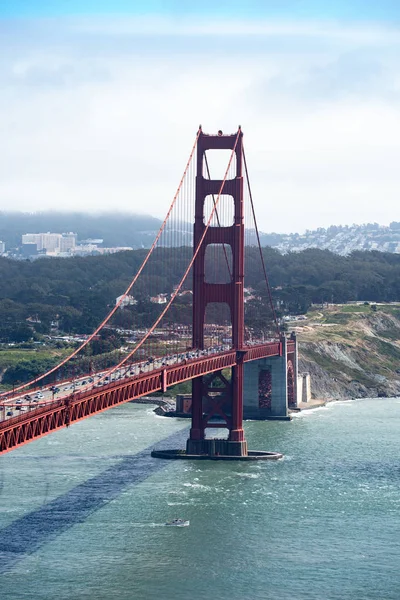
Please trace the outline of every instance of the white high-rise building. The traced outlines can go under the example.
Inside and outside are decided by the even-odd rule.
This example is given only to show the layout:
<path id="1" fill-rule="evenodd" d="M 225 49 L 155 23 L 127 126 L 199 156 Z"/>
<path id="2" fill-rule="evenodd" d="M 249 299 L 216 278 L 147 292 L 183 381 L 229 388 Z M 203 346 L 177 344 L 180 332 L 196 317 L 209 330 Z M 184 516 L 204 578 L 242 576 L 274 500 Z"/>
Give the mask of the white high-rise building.
<path id="1" fill-rule="evenodd" d="M 75 248 L 77 235 L 73 232 L 60 234 L 47 232 L 48 233 L 28 233 L 22 235 L 22 244 L 35 244 L 38 251 L 46 250 L 46 254 L 57 254 L 61 252 L 69 252 Z"/>
<path id="2" fill-rule="evenodd" d="M 4 254 L 5 252 L 5 243 L 2 241 L 0 241 L 0 255 Z"/>
<path id="3" fill-rule="evenodd" d="M 38 250 L 42 248 L 42 234 L 28 234 L 28 233 L 22 235 L 22 244 L 36 244 Z"/>
<path id="4" fill-rule="evenodd" d="M 47 233 L 42 234 L 42 249 L 46 249 L 46 254 L 52 253 L 56 253 L 60 250 L 61 234 Z M 38 246 L 38 250 L 40 249 Z"/>
<path id="5" fill-rule="evenodd" d="M 76 246 L 77 234 L 70 232 L 68 233 L 63 233 L 61 237 L 60 244 L 60 252 L 71 252 L 75 247 Z"/>

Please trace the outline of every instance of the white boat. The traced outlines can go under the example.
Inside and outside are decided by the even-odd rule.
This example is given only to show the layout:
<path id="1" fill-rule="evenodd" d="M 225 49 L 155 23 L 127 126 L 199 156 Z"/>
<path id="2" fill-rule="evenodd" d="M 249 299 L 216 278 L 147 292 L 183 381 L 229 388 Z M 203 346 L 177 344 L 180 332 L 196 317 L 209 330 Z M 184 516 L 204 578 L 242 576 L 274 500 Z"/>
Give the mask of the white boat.
<path id="1" fill-rule="evenodd" d="M 175 519 L 172 519 L 174 520 L 165 523 L 166 526 L 185 527 L 186 527 L 190 525 L 190 521 L 179 518 Z"/>

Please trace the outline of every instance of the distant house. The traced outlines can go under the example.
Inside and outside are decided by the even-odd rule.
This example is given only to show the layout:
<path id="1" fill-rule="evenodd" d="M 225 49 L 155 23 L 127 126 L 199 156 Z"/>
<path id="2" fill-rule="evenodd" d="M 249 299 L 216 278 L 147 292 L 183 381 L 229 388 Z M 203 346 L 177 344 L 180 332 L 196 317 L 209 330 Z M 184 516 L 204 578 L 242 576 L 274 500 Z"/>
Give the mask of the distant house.
<path id="1" fill-rule="evenodd" d="M 167 294 L 157 294 L 159 295 L 150 298 L 150 302 L 156 304 L 166 304 L 167 302 Z"/>
<path id="2" fill-rule="evenodd" d="M 35 323 L 40 324 L 41 322 L 41 321 L 38 316 L 39 315 L 34 315 L 36 316 L 30 316 L 26 318 L 26 321 L 29 323 Z"/>
<path id="3" fill-rule="evenodd" d="M 116 298 L 115 304 L 118 305 L 121 300 L 121 302 L 118 308 L 123 308 L 129 305 L 136 305 L 137 301 L 134 297 L 129 295 L 125 296 L 126 295 L 120 295 L 120 296 Z"/>

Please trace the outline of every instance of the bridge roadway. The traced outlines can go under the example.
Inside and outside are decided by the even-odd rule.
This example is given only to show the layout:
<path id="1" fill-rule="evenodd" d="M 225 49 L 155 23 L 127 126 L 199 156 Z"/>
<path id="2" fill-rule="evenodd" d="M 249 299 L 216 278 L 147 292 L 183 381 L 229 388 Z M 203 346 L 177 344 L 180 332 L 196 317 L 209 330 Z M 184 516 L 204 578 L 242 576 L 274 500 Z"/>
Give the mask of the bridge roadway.
<path id="1" fill-rule="evenodd" d="M 121 404 L 158 391 L 166 391 L 168 387 L 226 368 L 233 367 L 240 361 L 247 362 L 273 356 L 282 356 L 282 344 L 278 342 L 270 342 L 264 344 L 247 346 L 241 351 L 229 350 L 209 355 L 201 355 L 191 359 L 185 359 L 178 363 L 167 364 L 149 371 L 135 374 L 98 387 L 94 384 L 82 391 L 69 393 L 51 401 L 30 409 L 29 411 L 0 422 L 0 454 L 9 451 L 73 423 Z M 293 342 L 288 341 L 288 352 L 292 351 Z"/>

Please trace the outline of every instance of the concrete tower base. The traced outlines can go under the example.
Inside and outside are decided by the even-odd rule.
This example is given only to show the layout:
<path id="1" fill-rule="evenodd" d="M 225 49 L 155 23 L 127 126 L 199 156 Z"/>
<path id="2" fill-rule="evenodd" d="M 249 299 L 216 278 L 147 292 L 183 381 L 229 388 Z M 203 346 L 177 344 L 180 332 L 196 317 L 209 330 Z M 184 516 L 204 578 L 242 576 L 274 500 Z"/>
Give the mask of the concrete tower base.
<path id="1" fill-rule="evenodd" d="M 241 456 L 247 456 L 248 454 L 247 441 L 232 441 L 225 439 L 220 439 L 213 438 L 209 439 L 197 440 L 187 439 L 186 452 L 189 455 L 200 455 L 204 454 L 210 456 L 219 456 L 219 455 L 236 457 Z"/>
<path id="2" fill-rule="evenodd" d="M 154 450 L 151 452 L 151 456 L 156 458 L 171 459 L 205 460 L 243 461 L 266 460 L 277 460 L 283 458 L 283 454 L 276 452 L 254 451 L 248 451 L 246 455 L 235 455 L 209 454 L 205 453 L 197 454 L 191 454 L 184 450 L 175 449 L 173 450 Z"/>

